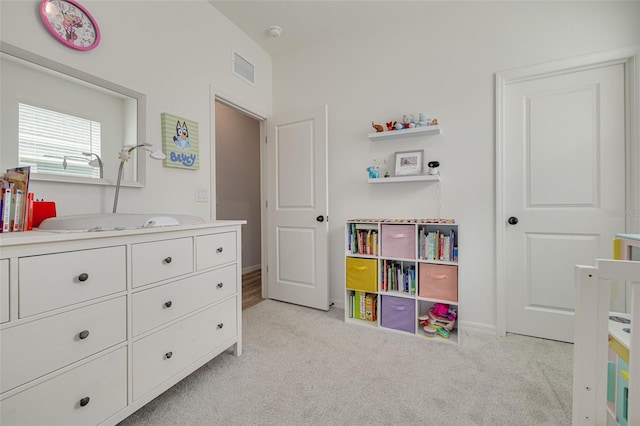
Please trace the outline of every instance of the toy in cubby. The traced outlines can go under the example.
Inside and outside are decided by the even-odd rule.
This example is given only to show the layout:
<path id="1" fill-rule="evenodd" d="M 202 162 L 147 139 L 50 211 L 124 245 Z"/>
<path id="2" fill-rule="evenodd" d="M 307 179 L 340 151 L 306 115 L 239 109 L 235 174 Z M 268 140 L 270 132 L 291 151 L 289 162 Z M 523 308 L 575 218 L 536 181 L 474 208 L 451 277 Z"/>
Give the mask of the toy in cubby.
<path id="1" fill-rule="evenodd" d="M 440 303 L 436 303 L 433 307 L 428 309 L 426 314 L 419 316 L 418 318 L 420 322 L 424 327 L 424 332 L 427 337 L 435 337 L 437 334 L 444 338 L 448 338 L 452 329 L 454 329 L 457 316 L 456 308 L 446 304 Z"/>

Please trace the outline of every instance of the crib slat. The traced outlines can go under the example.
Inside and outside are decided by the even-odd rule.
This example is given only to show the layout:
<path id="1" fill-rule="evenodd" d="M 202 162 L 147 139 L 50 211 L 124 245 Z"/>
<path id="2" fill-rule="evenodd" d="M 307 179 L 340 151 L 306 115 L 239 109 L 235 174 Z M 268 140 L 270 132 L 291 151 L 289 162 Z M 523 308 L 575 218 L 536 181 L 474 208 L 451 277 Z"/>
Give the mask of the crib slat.
<path id="1" fill-rule="evenodd" d="M 598 269 L 594 267 L 576 265 L 574 274 L 576 295 L 574 347 L 573 406 L 573 425 L 601 425 L 606 424 L 606 402 L 607 371 L 606 367 L 608 348 L 608 321 L 610 298 L 610 282 L 599 280 Z"/>

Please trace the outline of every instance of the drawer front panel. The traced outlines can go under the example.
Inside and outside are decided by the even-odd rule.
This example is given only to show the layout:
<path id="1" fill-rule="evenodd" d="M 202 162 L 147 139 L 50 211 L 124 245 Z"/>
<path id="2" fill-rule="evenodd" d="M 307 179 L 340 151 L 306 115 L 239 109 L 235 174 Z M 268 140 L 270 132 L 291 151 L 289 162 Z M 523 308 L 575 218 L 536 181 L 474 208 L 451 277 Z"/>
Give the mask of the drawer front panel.
<path id="1" fill-rule="evenodd" d="M 237 298 L 231 298 L 138 341 L 133 344 L 133 398 L 136 400 L 195 361 L 213 350 L 223 342 L 237 335 L 236 312 Z"/>
<path id="2" fill-rule="evenodd" d="M 223 268 L 136 293 L 133 296 L 133 335 L 136 336 L 153 328 L 166 323 L 223 298 L 236 293 L 236 270 L 237 266 L 233 264 Z"/>
<path id="3" fill-rule="evenodd" d="M 383 257 L 405 259 L 415 259 L 416 255 L 416 231 L 414 225 L 381 225 L 381 256 Z"/>
<path id="4" fill-rule="evenodd" d="M 19 258 L 19 313 L 22 318 L 39 313 L 85 301 L 126 290 L 126 254 L 124 246 Z"/>
<path id="5" fill-rule="evenodd" d="M 457 266 L 451 265 L 427 264 L 421 263 L 419 270 L 419 296 L 421 297 L 454 302 L 458 302 Z"/>
<path id="6" fill-rule="evenodd" d="M 381 298 L 381 326 L 387 328 L 403 331 L 411 333 L 415 333 L 415 330 L 417 319 L 415 312 L 415 300 L 382 295 Z"/>
<path id="7" fill-rule="evenodd" d="M 126 340 L 126 300 L 124 296 L 115 299 L 49 317 L 0 331 L 0 372 L 0 391 L 3 392 L 34 379 Z"/>
<path id="8" fill-rule="evenodd" d="M 355 290 L 359 290 L 373 292 L 377 292 L 377 282 L 378 278 L 377 273 L 377 259 L 364 259 L 347 257 L 346 262 L 346 288 Z"/>
<path id="9" fill-rule="evenodd" d="M 132 259 L 133 287 L 136 287 L 187 274 L 193 272 L 193 250 L 192 237 L 146 243 L 141 243 L 132 245 Z"/>
<path id="10" fill-rule="evenodd" d="M 0 403 L 0 423 L 8 425 L 94 425 L 100 423 L 127 406 L 127 383 L 126 348 L 121 348 L 42 383 L 23 392 L 6 399 Z"/>
<path id="11" fill-rule="evenodd" d="M 215 234 L 196 237 L 197 257 L 197 270 L 201 270 L 236 261 L 236 232 L 224 232 L 226 233 Z"/>
<path id="12" fill-rule="evenodd" d="M 9 278 L 9 259 L 2 259 L 0 262 L 0 323 L 9 321 Z"/>

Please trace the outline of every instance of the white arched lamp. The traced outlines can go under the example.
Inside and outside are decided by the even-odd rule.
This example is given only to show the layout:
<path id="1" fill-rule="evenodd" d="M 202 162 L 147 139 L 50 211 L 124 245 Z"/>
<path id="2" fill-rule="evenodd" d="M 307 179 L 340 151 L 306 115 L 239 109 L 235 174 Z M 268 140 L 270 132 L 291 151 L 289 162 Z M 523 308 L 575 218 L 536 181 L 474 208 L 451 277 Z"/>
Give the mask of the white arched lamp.
<path id="1" fill-rule="evenodd" d="M 167 157 L 159 150 L 152 151 L 149 147 L 153 146 L 148 143 L 143 143 L 130 147 L 125 146 L 118 154 L 120 161 L 115 192 L 113 208 L 113 213 L 116 213 L 120 186 L 124 163 L 131 158 L 131 152 L 139 148 L 141 148 L 149 152 L 150 152 L 150 158 L 158 160 L 162 160 Z"/>

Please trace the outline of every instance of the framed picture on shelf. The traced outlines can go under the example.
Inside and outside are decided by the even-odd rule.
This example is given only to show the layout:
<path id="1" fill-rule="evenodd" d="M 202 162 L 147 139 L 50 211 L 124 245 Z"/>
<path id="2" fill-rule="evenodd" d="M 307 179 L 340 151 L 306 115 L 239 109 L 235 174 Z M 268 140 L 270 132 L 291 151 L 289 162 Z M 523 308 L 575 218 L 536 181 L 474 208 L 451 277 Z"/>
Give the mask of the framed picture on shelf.
<path id="1" fill-rule="evenodd" d="M 412 151 L 395 152 L 395 176 L 421 175 L 423 172 L 423 166 L 424 150 L 416 150 Z"/>

